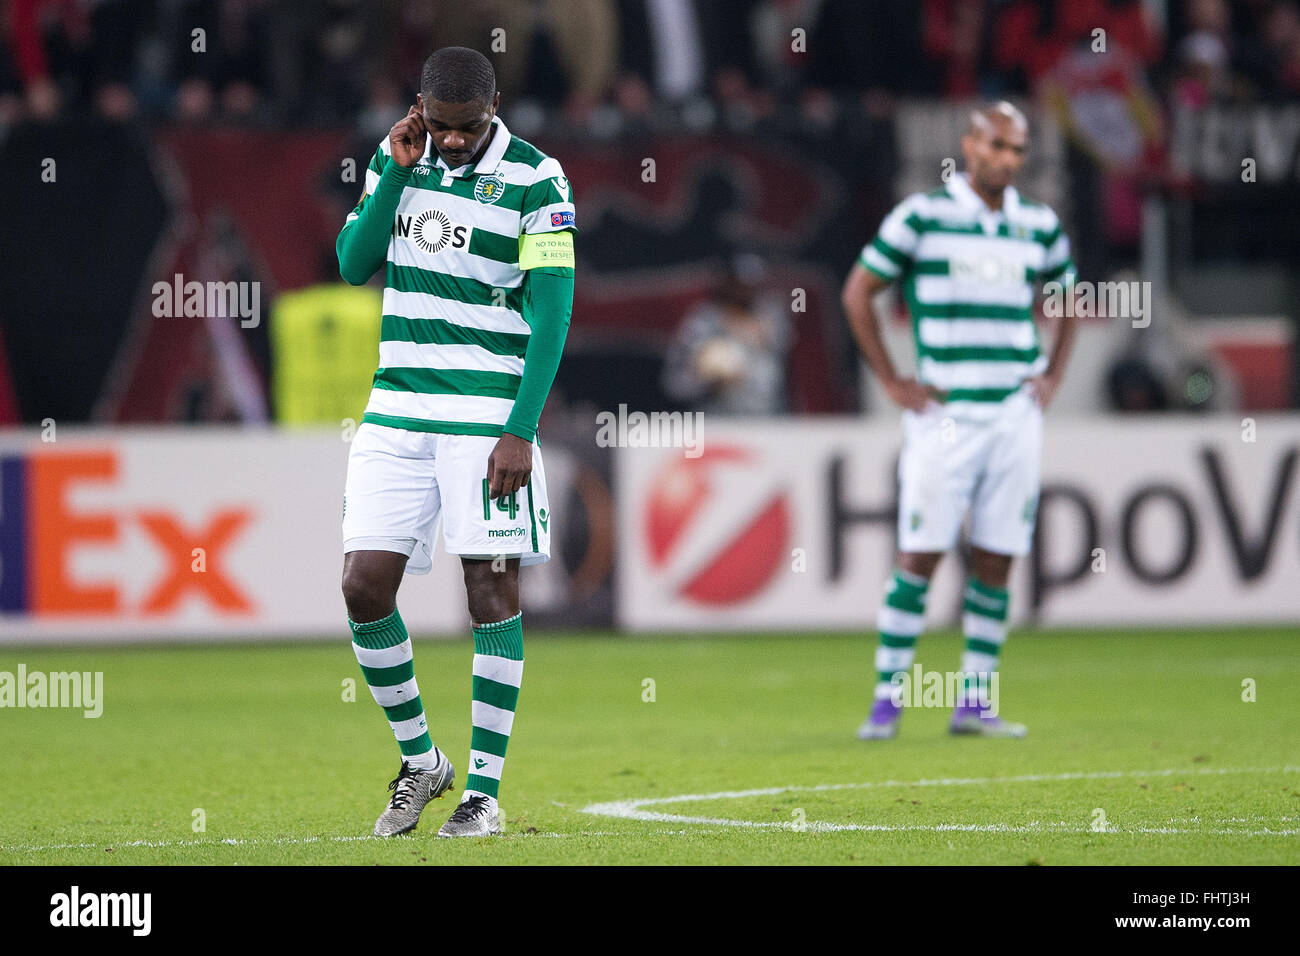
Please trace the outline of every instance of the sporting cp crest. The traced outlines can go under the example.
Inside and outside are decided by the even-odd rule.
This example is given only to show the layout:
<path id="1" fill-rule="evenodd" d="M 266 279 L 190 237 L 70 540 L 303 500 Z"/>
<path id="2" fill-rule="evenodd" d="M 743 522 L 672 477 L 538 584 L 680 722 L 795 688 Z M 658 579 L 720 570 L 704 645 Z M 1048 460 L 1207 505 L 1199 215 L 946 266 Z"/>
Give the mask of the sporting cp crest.
<path id="1" fill-rule="evenodd" d="M 474 194 L 475 199 L 484 204 L 492 204 L 498 201 L 504 191 L 504 180 L 500 176 L 493 174 L 479 177 L 475 185 Z"/>

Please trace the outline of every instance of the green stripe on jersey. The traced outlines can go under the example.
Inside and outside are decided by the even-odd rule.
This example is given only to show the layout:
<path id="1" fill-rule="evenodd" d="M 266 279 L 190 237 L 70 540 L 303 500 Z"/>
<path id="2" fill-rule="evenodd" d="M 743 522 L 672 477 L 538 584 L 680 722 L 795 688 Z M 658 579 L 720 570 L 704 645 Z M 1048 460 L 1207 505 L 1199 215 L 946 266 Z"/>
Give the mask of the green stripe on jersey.
<path id="1" fill-rule="evenodd" d="M 424 394 L 448 394 L 515 399 L 521 377 L 511 373 L 476 370 L 454 370 L 414 367 L 383 367 L 377 370 L 373 388 Z"/>
<path id="2" fill-rule="evenodd" d="M 905 254 L 895 249 L 878 236 L 872 241 L 872 247 L 887 259 L 901 267 L 905 267 L 909 261 L 909 257 Z"/>
<path id="3" fill-rule="evenodd" d="M 947 276 L 951 274 L 951 265 L 949 260 L 943 259 L 925 259 L 916 261 L 911 267 L 910 272 L 916 275 Z M 1024 282 L 1029 283 L 1037 282 L 1039 275 L 1034 269 L 1025 266 L 1024 275 Z"/>
<path id="4" fill-rule="evenodd" d="M 547 206 L 564 204 L 571 201 L 571 191 L 567 197 L 559 192 L 554 179 L 547 179 L 535 184 L 530 190 L 525 197 L 521 212 L 526 215 Z"/>
<path id="5" fill-rule="evenodd" d="M 388 262 L 385 285 L 396 291 L 422 293 L 471 305 L 497 306 L 521 314 L 523 301 L 522 276 L 520 286 L 502 289 L 480 281 L 408 266 L 401 266 Z"/>
<path id="6" fill-rule="evenodd" d="M 478 202 L 475 191 L 479 176 L 472 176 L 461 178 L 453 178 L 450 185 L 443 187 L 441 177 L 435 173 L 427 176 L 412 176 L 407 187 L 423 189 L 442 194 L 448 194 L 472 201 Z M 525 185 L 505 182 L 500 191 L 499 197 L 490 204 L 494 207 L 507 209 L 518 213 L 522 207 L 524 194 L 527 188 Z"/>
<path id="7" fill-rule="evenodd" d="M 916 302 L 912 318 L 975 319 L 992 319 L 1032 321 L 1032 311 L 1027 307 L 972 303 L 956 301 L 946 303 Z"/>
<path id="8" fill-rule="evenodd" d="M 445 434 L 482 436 L 500 438 L 504 427 L 500 424 L 423 419 L 366 412 L 363 416 L 363 423 L 372 424 L 411 431 Z"/>
<path id="9" fill-rule="evenodd" d="M 1009 347 L 961 346 L 955 347 L 933 347 L 922 344 L 919 350 L 919 356 L 942 362 L 975 361 L 999 361 L 1032 362 L 1039 356 L 1039 350 L 1035 347 L 1021 349 Z"/>
<path id="10" fill-rule="evenodd" d="M 929 232 L 957 235 L 968 235 L 981 237 L 985 235 L 983 228 L 978 222 L 960 222 L 934 217 L 926 217 L 914 212 L 904 222 L 920 235 Z M 1059 225 L 1052 230 L 1026 229 L 1017 225 L 1017 233 L 1013 234 L 1012 229 L 1006 221 L 1001 221 L 993 235 L 997 238 L 1008 238 L 1032 242 L 1048 247 L 1062 234 Z"/>
<path id="11" fill-rule="evenodd" d="M 501 235 L 479 227 L 472 229 L 468 249 L 470 254 L 504 263 L 515 263 L 519 261 L 518 250 L 519 236 L 512 237 Z"/>
<path id="12" fill-rule="evenodd" d="M 463 326 L 444 319 L 412 319 L 400 316 L 385 314 L 381 323 L 381 341 L 403 341 L 418 344 L 475 345 L 497 355 L 524 357 L 527 348 L 528 334 L 498 332 Z"/>
<path id="13" fill-rule="evenodd" d="M 945 401 L 949 402 L 964 401 L 989 403 L 1000 402 L 1018 390 L 1020 385 L 1002 388 L 963 388 L 951 389 L 946 392 Z"/>

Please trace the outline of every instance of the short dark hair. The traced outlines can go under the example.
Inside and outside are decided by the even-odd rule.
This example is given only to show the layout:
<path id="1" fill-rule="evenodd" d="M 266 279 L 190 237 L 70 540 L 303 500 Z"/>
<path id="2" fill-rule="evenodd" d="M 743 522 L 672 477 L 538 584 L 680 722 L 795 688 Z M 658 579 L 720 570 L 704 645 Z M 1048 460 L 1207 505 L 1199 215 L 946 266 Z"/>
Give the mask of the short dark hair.
<path id="1" fill-rule="evenodd" d="M 427 58 L 421 71 L 420 92 L 425 98 L 447 103 L 491 102 L 497 91 L 495 72 L 490 62 L 483 54 L 469 47 L 442 47 Z"/>

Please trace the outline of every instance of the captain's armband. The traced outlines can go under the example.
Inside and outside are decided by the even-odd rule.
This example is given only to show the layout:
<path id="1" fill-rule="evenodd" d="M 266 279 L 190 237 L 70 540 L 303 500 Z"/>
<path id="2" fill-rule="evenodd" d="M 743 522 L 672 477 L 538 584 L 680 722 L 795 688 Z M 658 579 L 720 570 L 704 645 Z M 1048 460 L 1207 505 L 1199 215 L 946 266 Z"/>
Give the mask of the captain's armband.
<path id="1" fill-rule="evenodd" d="M 563 231 L 559 232 L 536 234 L 522 234 L 519 239 L 519 268 L 524 271 L 541 267 L 564 267 L 571 268 L 575 267 L 573 236 L 572 232 Z"/>

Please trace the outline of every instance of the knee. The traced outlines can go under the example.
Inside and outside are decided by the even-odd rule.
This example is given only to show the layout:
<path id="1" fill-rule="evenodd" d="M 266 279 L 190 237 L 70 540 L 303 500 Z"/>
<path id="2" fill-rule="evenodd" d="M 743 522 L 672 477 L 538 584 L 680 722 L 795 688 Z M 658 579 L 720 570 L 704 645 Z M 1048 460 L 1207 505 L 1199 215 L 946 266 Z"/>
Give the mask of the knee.
<path id="1" fill-rule="evenodd" d="M 928 580 L 932 577 L 941 558 L 941 554 L 921 552 L 900 552 L 895 559 L 898 568 L 910 574 L 924 578 Z"/>
<path id="2" fill-rule="evenodd" d="M 465 580 L 469 611 L 472 621 L 479 624 L 499 622 L 513 616 L 519 612 L 518 584 L 518 559 L 511 559 L 501 570 L 497 570 L 487 561 L 465 562 Z"/>
<path id="3" fill-rule="evenodd" d="M 518 613 L 517 599 L 512 600 L 506 589 L 496 589 L 485 587 L 480 587 L 467 591 L 469 613 L 473 622 L 477 624 L 495 623 L 511 617 Z"/>
<path id="4" fill-rule="evenodd" d="M 971 556 L 971 573 L 980 583 L 994 588 L 1005 589 L 1008 584 L 1012 560 L 1009 556 L 973 549 Z"/>
<path id="5" fill-rule="evenodd" d="M 360 623 L 378 620 L 390 614 L 395 606 L 395 595 L 387 593 L 387 589 L 381 576 L 361 566 L 351 565 L 345 568 L 342 580 L 342 590 L 349 617 L 354 621 Z"/>

